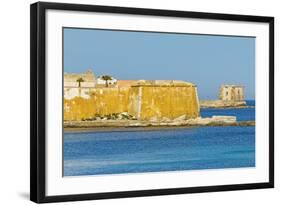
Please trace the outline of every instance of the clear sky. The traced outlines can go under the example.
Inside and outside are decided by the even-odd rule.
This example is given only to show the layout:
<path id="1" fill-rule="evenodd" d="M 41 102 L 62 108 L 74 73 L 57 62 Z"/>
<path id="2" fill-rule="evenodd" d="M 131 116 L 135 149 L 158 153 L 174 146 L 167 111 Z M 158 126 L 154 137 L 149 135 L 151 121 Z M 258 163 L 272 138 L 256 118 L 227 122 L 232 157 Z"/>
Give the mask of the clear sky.
<path id="1" fill-rule="evenodd" d="M 76 29 L 64 28 L 64 72 L 71 73 L 75 73 L 84 72 L 88 69 L 92 69 L 97 76 L 107 74 L 119 79 L 144 79 L 151 80 L 155 79 L 164 80 L 182 80 L 191 82 L 197 85 L 200 99 L 214 99 L 218 98 L 218 92 L 221 84 L 237 84 L 245 86 L 246 99 L 255 99 L 255 38 L 251 37 L 240 37 L 186 34 L 176 34 L 144 32 L 120 31 L 89 29 Z"/>

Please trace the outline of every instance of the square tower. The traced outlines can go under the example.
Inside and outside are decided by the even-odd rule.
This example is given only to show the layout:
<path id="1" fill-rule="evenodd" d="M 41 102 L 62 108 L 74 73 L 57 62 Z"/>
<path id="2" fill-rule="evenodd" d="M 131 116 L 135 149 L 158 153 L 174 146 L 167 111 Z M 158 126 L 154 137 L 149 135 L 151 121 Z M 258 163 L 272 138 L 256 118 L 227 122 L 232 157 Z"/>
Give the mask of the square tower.
<path id="1" fill-rule="evenodd" d="M 219 98 L 220 100 L 227 101 L 244 101 L 244 86 L 236 85 L 221 85 L 220 89 Z"/>

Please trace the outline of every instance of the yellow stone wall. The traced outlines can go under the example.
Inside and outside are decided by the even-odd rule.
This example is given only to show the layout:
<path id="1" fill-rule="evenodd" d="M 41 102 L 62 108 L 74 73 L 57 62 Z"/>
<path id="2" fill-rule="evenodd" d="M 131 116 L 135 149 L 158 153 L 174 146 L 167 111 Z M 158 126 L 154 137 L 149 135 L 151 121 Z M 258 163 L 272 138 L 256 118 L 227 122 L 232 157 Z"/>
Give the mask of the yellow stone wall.
<path id="1" fill-rule="evenodd" d="M 170 119 L 174 119 L 183 115 L 185 115 L 189 118 L 194 118 L 200 116 L 199 105 L 197 95 L 197 90 L 195 86 L 170 86 L 160 85 L 158 86 L 133 86 L 132 89 L 130 99 L 130 106 L 129 110 L 131 114 L 143 120 L 168 118 Z"/>
<path id="2" fill-rule="evenodd" d="M 72 99 L 64 99 L 64 120 L 80 120 L 94 117 L 97 113 L 102 116 L 104 115 L 116 113 L 126 112 L 138 118 L 138 119 L 147 120 L 154 118 L 158 119 L 165 118 L 174 119 L 185 114 L 189 118 L 194 118 L 200 116 L 199 105 L 196 86 L 191 85 L 185 86 L 153 85 L 149 86 L 145 85 L 136 86 L 117 88 L 94 88 L 90 90 L 90 98 L 86 99 L 81 97 L 76 97 Z"/>
<path id="3" fill-rule="evenodd" d="M 102 116 L 114 113 L 128 112 L 129 88 L 130 87 L 124 88 L 101 88 L 91 89 L 89 94 L 91 97 L 87 99 L 80 97 L 76 97 L 72 99 L 64 99 L 64 120 L 68 121 L 69 120 L 80 120 L 94 117 L 97 114 Z"/>

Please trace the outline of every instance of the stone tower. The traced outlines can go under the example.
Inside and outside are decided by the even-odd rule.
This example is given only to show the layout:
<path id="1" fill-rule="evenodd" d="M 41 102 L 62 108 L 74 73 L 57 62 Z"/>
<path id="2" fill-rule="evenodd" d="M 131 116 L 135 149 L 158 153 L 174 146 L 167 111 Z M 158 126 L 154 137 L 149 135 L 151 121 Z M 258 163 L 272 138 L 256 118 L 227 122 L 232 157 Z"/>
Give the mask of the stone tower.
<path id="1" fill-rule="evenodd" d="M 219 98 L 220 100 L 227 101 L 244 101 L 244 86 L 234 85 L 221 85 L 220 89 Z"/>

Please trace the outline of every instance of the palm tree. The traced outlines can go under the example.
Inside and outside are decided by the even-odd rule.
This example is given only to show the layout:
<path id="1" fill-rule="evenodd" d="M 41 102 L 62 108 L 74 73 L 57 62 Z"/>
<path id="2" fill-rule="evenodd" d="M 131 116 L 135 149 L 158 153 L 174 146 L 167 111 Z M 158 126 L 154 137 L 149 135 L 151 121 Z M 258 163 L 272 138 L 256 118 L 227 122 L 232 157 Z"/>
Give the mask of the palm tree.
<path id="1" fill-rule="evenodd" d="M 81 85 L 81 82 L 84 82 L 84 79 L 80 77 L 80 79 L 79 77 L 76 81 L 78 82 L 78 86 L 80 89 Z"/>
<path id="2" fill-rule="evenodd" d="M 108 87 L 108 80 L 112 80 L 112 77 L 108 75 L 104 75 L 100 78 L 103 79 L 105 82 L 106 80 L 106 87 Z"/>
<path id="3" fill-rule="evenodd" d="M 84 82 L 84 79 L 80 77 L 80 79 L 79 77 L 76 81 L 78 82 L 79 92 L 79 98 L 81 95 L 81 82 Z"/>

